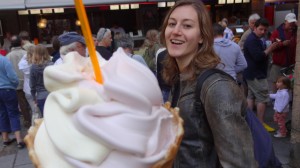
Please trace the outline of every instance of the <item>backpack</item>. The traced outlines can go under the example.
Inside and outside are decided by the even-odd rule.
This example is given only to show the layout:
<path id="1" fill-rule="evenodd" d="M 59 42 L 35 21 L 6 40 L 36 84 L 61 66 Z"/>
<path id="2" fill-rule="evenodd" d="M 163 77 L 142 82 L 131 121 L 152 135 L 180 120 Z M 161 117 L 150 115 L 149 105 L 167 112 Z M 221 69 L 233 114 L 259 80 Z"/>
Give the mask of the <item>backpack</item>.
<path id="1" fill-rule="evenodd" d="M 252 136 L 254 144 L 254 152 L 255 158 L 259 165 L 259 168 L 281 168 L 281 164 L 280 162 L 276 157 L 273 148 L 272 139 L 261 123 L 256 116 L 255 116 L 253 111 L 248 108 L 246 110 L 246 117 L 245 119 L 250 129 Z M 207 69 L 209 70 L 205 70 L 202 74 L 198 76 L 197 81 L 195 96 L 196 102 L 202 104 L 202 103 L 200 99 L 200 94 L 202 86 L 204 82 L 207 78 L 213 74 L 217 73 L 222 74 L 229 77 L 230 79 L 234 80 L 230 75 L 218 69 Z"/>

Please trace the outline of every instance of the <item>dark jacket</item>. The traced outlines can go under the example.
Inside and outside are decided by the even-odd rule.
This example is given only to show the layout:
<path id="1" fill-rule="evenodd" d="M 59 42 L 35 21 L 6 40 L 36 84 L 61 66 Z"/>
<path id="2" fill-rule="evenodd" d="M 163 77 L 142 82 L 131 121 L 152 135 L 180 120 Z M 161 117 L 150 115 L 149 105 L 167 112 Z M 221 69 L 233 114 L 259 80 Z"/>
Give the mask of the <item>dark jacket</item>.
<path id="1" fill-rule="evenodd" d="M 109 60 L 111 58 L 112 54 L 109 49 L 104 47 L 105 46 L 96 46 L 96 51 L 98 51 L 102 57 L 106 60 Z"/>
<path id="2" fill-rule="evenodd" d="M 244 71 L 243 74 L 244 78 L 248 80 L 261 79 L 265 79 L 267 78 L 268 58 L 264 51 L 265 47 L 262 40 L 258 37 L 256 36 L 254 32 L 252 32 L 248 37 L 244 44 L 244 55 L 246 59 L 248 66 Z"/>
<path id="3" fill-rule="evenodd" d="M 48 93 L 44 85 L 43 74 L 45 68 L 50 65 L 53 65 L 53 62 L 50 61 L 44 64 L 40 65 L 33 64 L 30 69 L 30 83 L 31 93 L 34 100 L 37 99 L 44 99 L 47 97 Z"/>
<path id="4" fill-rule="evenodd" d="M 181 74 L 180 79 L 180 93 L 179 100 L 177 105 L 180 109 L 180 115 L 184 121 L 184 127 L 185 133 L 178 153 L 173 166 L 175 168 L 252 168 L 258 167 L 254 157 L 253 142 L 250 130 L 245 120 L 245 115 L 247 103 L 239 88 L 231 79 L 220 74 L 212 74 L 204 83 L 201 92 L 200 98 L 203 103 L 205 108 L 205 112 L 199 108 L 195 109 L 195 91 L 196 81 L 185 80 L 186 76 Z M 199 103 L 197 107 L 202 107 Z M 174 91 L 172 87 L 172 92 Z"/>
<path id="5" fill-rule="evenodd" d="M 60 52 L 59 51 L 55 51 L 51 54 L 52 58 L 52 62 L 55 63 L 57 59 L 58 60 L 60 57 Z"/>

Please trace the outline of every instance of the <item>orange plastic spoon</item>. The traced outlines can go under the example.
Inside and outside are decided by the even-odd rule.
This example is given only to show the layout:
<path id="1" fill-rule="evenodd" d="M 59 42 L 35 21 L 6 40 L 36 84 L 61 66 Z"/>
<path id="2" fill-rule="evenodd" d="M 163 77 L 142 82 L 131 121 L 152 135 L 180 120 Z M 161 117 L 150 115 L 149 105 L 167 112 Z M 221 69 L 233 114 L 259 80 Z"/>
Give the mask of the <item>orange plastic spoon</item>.
<path id="1" fill-rule="evenodd" d="M 96 80 L 98 83 L 103 84 L 103 80 L 101 71 L 96 54 L 94 43 L 92 37 L 91 30 L 89 24 L 84 6 L 82 2 L 82 0 L 74 0 L 75 5 L 77 14 L 81 24 L 81 29 L 83 33 L 86 43 L 90 56 L 94 71 Z"/>

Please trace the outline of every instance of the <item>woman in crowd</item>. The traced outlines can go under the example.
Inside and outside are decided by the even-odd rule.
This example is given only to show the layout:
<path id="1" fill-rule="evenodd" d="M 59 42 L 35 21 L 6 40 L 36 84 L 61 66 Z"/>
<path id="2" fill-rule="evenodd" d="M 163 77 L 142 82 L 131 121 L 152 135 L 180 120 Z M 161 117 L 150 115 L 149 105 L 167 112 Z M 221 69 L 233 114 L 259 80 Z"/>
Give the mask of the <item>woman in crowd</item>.
<path id="1" fill-rule="evenodd" d="M 253 168 L 258 166 L 254 157 L 252 136 L 246 121 L 244 112 L 246 111 L 247 103 L 238 86 L 233 80 L 226 76 L 216 73 L 207 78 L 202 87 L 201 93 L 195 93 L 195 87 L 197 83 L 197 77 L 206 69 L 213 68 L 220 63 L 220 59 L 215 53 L 213 47 L 213 35 L 211 21 L 206 8 L 200 0 L 179 0 L 172 8 L 167 15 L 162 26 L 161 40 L 167 48 L 168 52 L 164 65 L 163 74 L 165 81 L 172 86 L 170 100 L 172 100 L 172 105 L 180 107 L 180 114 L 184 121 L 184 128 L 185 132 L 176 158 L 174 162 L 174 167 L 179 168 L 217 168 L 222 167 L 226 168 L 230 167 L 241 168 Z M 196 106 L 196 96 L 198 94 L 202 103 Z M 177 93 L 178 99 L 175 98 Z"/>
<path id="2" fill-rule="evenodd" d="M 111 50 L 110 52 L 109 48 L 112 44 L 112 35 L 110 29 L 106 28 L 100 28 L 97 34 L 97 39 L 98 43 L 96 47 L 96 49 L 104 59 L 109 60 L 112 55 Z"/>
<path id="3" fill-rule="evenodd" d="M 145 54 L 144 52 L 143 56 L 150 69 L 155 73 L 156 73 L 156 53 L 158 49 L 160 49 L 161 46 L 159 42 L 159 33 L 158 31 L 154 29 L 149 29 L 146 34 L 146 38 L 143 45 L 146 47 Z"/>
<path id="4" fill-rule="evenodd" d="M 47 49 L 44 45 L 38 44 L 35 48 L 32 57 L 29 61 L 32 65 L 30 71 L 30 82 L 31 94 L 36 103 L 40 110 L 43 117 L 44 104 L 48 95 L 48 91 L 46 89 L 44 85 L 43 74 L 45 68 L 50 65 L 53 65 L 53 63 Z"/>

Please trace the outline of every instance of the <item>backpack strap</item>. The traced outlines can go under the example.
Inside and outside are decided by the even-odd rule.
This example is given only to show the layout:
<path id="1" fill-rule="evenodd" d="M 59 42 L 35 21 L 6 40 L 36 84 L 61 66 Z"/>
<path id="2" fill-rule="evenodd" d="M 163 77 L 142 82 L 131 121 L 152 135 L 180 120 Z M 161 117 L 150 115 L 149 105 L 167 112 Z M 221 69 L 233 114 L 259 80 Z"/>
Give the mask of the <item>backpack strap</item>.
<path id="1" fill-rule="evenodd" d="M 172 108 L 175 108 L 177 105 L 179 97 L 180 87 L 180 80 L 179 80 L 175 83 L 174 87 L 173 91 L 172 89 L 173 95 L 171 105 Z"/>
<path id="2" fill-rule="evenodd" d="M 207 78 L 213 74 L 217 73 L 222 74 L 228 77 L 233 80 L 234 80 L 233 77 L 221 70 L 213 68 L 214 69 L 208 69 L 203 72 L 203 73 L 198 76 L 197 81 L 195 92 L 195 98 L 196 102 L 203 104 L 202 103 L 200 97 L 200 95 L 203 84 Z"/>
<path id="3" fill-rule="evenodd" d="M 204 82 L 207 78 L 213 74 L 217 73 L 222 74 L 226 76 L 235 81 L 233 77 L 221 70 L 213 68 L 214 69 L 208 69 L 203 72 L 203 73 L 198 76 L 197 81 L 195 92 L 195 97 L 196 103 L 198 103 L 202 104 L 200 97 L 201 90 Z M 180 84 L 179 79 L 174 86 L 173 93 L 172 101 L 171 103 L 171 107 L 176 107 L 178 102 L 180 89 Z"/>

